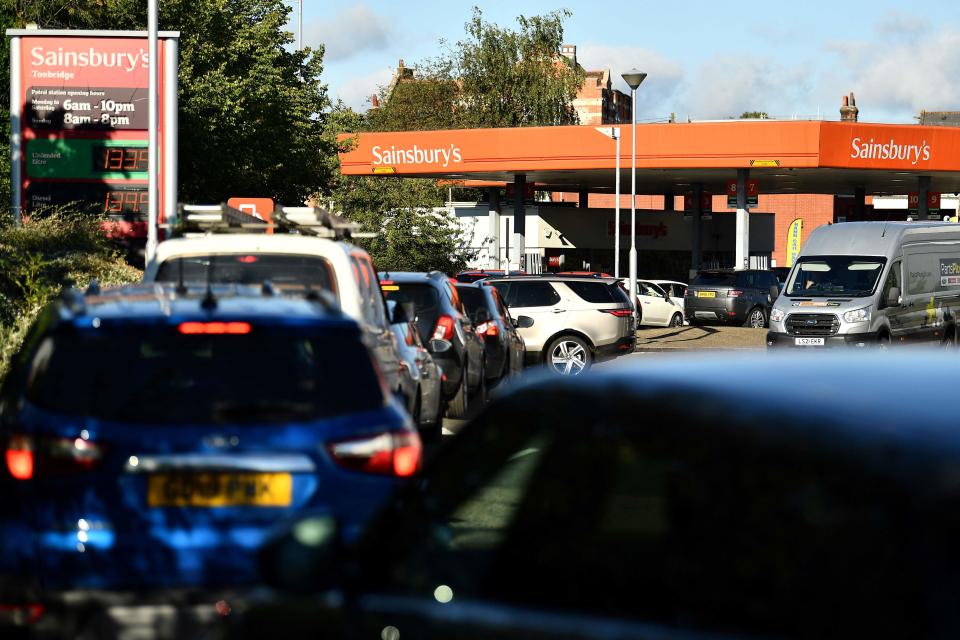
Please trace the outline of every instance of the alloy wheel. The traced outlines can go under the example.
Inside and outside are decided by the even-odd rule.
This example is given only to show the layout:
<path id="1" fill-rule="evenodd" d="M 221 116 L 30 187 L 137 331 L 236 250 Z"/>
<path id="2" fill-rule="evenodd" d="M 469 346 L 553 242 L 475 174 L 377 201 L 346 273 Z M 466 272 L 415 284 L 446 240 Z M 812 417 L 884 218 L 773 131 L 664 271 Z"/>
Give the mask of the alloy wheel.
<path id="1" fill-rule="evenodd" d="M 550 362 L 554 371 L 563 375 L 578 375 L 586 368 L 588 359 L 586 350 L 584 346 L 577 342 L 572 340 L 562 340 L 557 343 L 552 351 Z"/>

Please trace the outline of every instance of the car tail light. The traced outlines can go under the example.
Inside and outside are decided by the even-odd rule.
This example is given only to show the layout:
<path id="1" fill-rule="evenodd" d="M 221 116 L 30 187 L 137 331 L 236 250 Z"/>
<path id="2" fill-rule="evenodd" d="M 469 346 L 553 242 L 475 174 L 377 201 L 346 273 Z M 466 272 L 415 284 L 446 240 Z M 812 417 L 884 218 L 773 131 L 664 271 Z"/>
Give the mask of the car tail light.
<path id="1" fill-rule="evenodd" d="M 220 335 L 225 334 L 238 335 L 249 334 L 251 331 L 251 325 L 246 322 L 184 322 L 179 324 L 179 333 L 187 335 L 196 335 L 200 334 L 211 335 Z"/>
<path id="2" fill-rule="evenodd" d="M 450 341 L 453 337 L 454 333 L 454 320 L 452 317 L 445 315 L 441 315 L 438 320 L 432 338 Z"/>
<path id="3" fill-rule="evenodd" d="M 393 285 L 394 281 L 387 279 L 379 281 L 380 285 Z"/>
<path id="4" fill-rule="evenodd" d="M 0 603 L 0 623 L 19 626 L 35 624 L 40 620 L 45 612 L 45 608 L 43 604 L 37 603 Z"/>
<path id="5" fill-rule="evenodd" d="M 14 435 L 9 438 L 5 452 L 5 459 L 8 471 L 17 480 L 29 480 L 37 476 L 64 475 L 88 471 L 96 467 L 102 456 L 102 450 L 100 446 L 83 438 L 44 438 L 36 439 L 23 435 Z"/>
<path id="6" fill-rule="evenodd" d="M 743 293 L 743 291 L 733 289 L 735 290 L 728 290 L 727 292 L 727 296 L 730 297 L 740 297 Z"/>
<path id="7" fill-rule="evenodd" d="M 499 334 L 499 328 L 496 323 L 492 321 L 481 323 L 476 326 L 476 332 L 478 335 L 482 335 L 490 337 L 497 337 Z"/>
<path id="8" fill-rule="evenodd" d="M 628 317 L 634 314 L 631 309 L 598 309 L 602 313 L 606 313 L 618 317 Z"/>
<path id="9" fill-rule="evenodd" d="M 336 463 L 341 467 L 350 470 L 389 476 L 408 477 L 413 475 L 419 470 L 422 456 L 422 444 L 417 433 L 401 433 L 387 432 L 375 435 L 339 441 L 328 444 L 328 450 Z"/>

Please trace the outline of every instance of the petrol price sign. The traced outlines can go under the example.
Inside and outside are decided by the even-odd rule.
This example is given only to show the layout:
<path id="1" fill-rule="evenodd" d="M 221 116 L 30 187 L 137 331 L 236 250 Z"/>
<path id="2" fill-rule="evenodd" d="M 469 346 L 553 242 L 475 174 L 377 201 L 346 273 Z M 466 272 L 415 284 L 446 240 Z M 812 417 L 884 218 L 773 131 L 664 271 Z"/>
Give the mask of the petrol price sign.
<path id="1" fill-rule="evenodd" d="M 148 166 L 149 48 L 145 32 L 42 30 L 7 30 L 11 42 L 11 110 L 14 122 L 20 125 L 12 132 L 14 208 L 27 214 L 43 207 L 69 205 L 134 222 L 147 219 Z M 161 32 L 158 44 L 158 122 L 159 216 L 162 223 L 165 211 L 176 204 L 176 145 L 177 44 L 178 32 Z"/>

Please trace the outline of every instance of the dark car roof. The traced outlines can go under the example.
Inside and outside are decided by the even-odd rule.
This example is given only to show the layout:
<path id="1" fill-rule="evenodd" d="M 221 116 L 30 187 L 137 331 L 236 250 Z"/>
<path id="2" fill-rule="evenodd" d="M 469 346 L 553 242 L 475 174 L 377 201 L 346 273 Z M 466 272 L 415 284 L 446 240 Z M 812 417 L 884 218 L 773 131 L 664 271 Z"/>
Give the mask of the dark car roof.
<path id="1" fill-rule="evenodd" d="M 407 283 L 413 283 L 420 282 L 425 283 L 432 282 L 447 281 L 450 279 L 445 274 L 439 271 L 432 271 L 430 272 L 379 272 L 377 277 L 381 280 L 390 280 L 394 282 Z"/>
<path id="2" fill-rule="evenodd" d="M 320 297 L 315 299 L 306 297 L 278 296 L 269 290 L 265 292 L 262 288 L 239 285 L 215 285 L 209 288 L 215 304 L 205 304 L 207 286 L 188 286 L 179 292 L 174 284 L 149 283 L 107 288 L 82 293 L 78 291 L 66 292 L 60 301 L 61 316 L 65 319 L 94 316 L 101 319 L 120 320 L 139 320 L 157 317 L 166 317 L 173 321 L 188 318 L 215 320 L 219 318 L 241 318 L 258 322 L 282 321 L 287 322 L 305 322 L 356 326 L 355 321 L 344 315 L 328 298 Z"/>
<path id="3" fill-rule="evenodd" d="M 941 489 L 960 492 L 960 431 L 953 405 L 960 364 L 954 354 L 909 349 L 893 354 L 844 351 L 840 353 L 670 356 L 646 361 L 615 364 L 574 379 L 536 376 L 507 394 L 515 399 L 532 398 L 568 398 L 575 404 L 584 402 L 585 395 L 597 406 L 620 403 L 626 406 L 655 399 L 670 406 L 671 429 L 683 428 L 684 415 L 705 417 L 718 430 L 726 430 L 774 444 L 839 455 L 853 464 L 875 467 L 886 472 L 924 475 Z M 652 427 L 648 421 L 637 421 L 632 425 L 639 429 Z M 556 428 L 578 428 L 578 424 L 560 424 Z"/>

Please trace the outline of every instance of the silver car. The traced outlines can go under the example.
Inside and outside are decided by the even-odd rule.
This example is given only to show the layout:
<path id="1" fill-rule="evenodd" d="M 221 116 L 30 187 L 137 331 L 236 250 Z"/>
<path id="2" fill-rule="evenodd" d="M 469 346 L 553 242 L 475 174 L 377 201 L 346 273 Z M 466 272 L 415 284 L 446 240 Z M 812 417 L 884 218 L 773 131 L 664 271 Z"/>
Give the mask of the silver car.
<path id="1" fill-rule="evenodd" d="M 528 364 L 545 364 L 554 372 L 564 375 L 577 375 L 588 369 L 594 361 L 633 352 L 636 340 L 636 325 L 632 306 L 626 292 L 615 278 L 563 276 L 517 276 L 504 278 L 492 278 L 485 281 L 495 287 L 506 302 L 526 345 Z"/>

